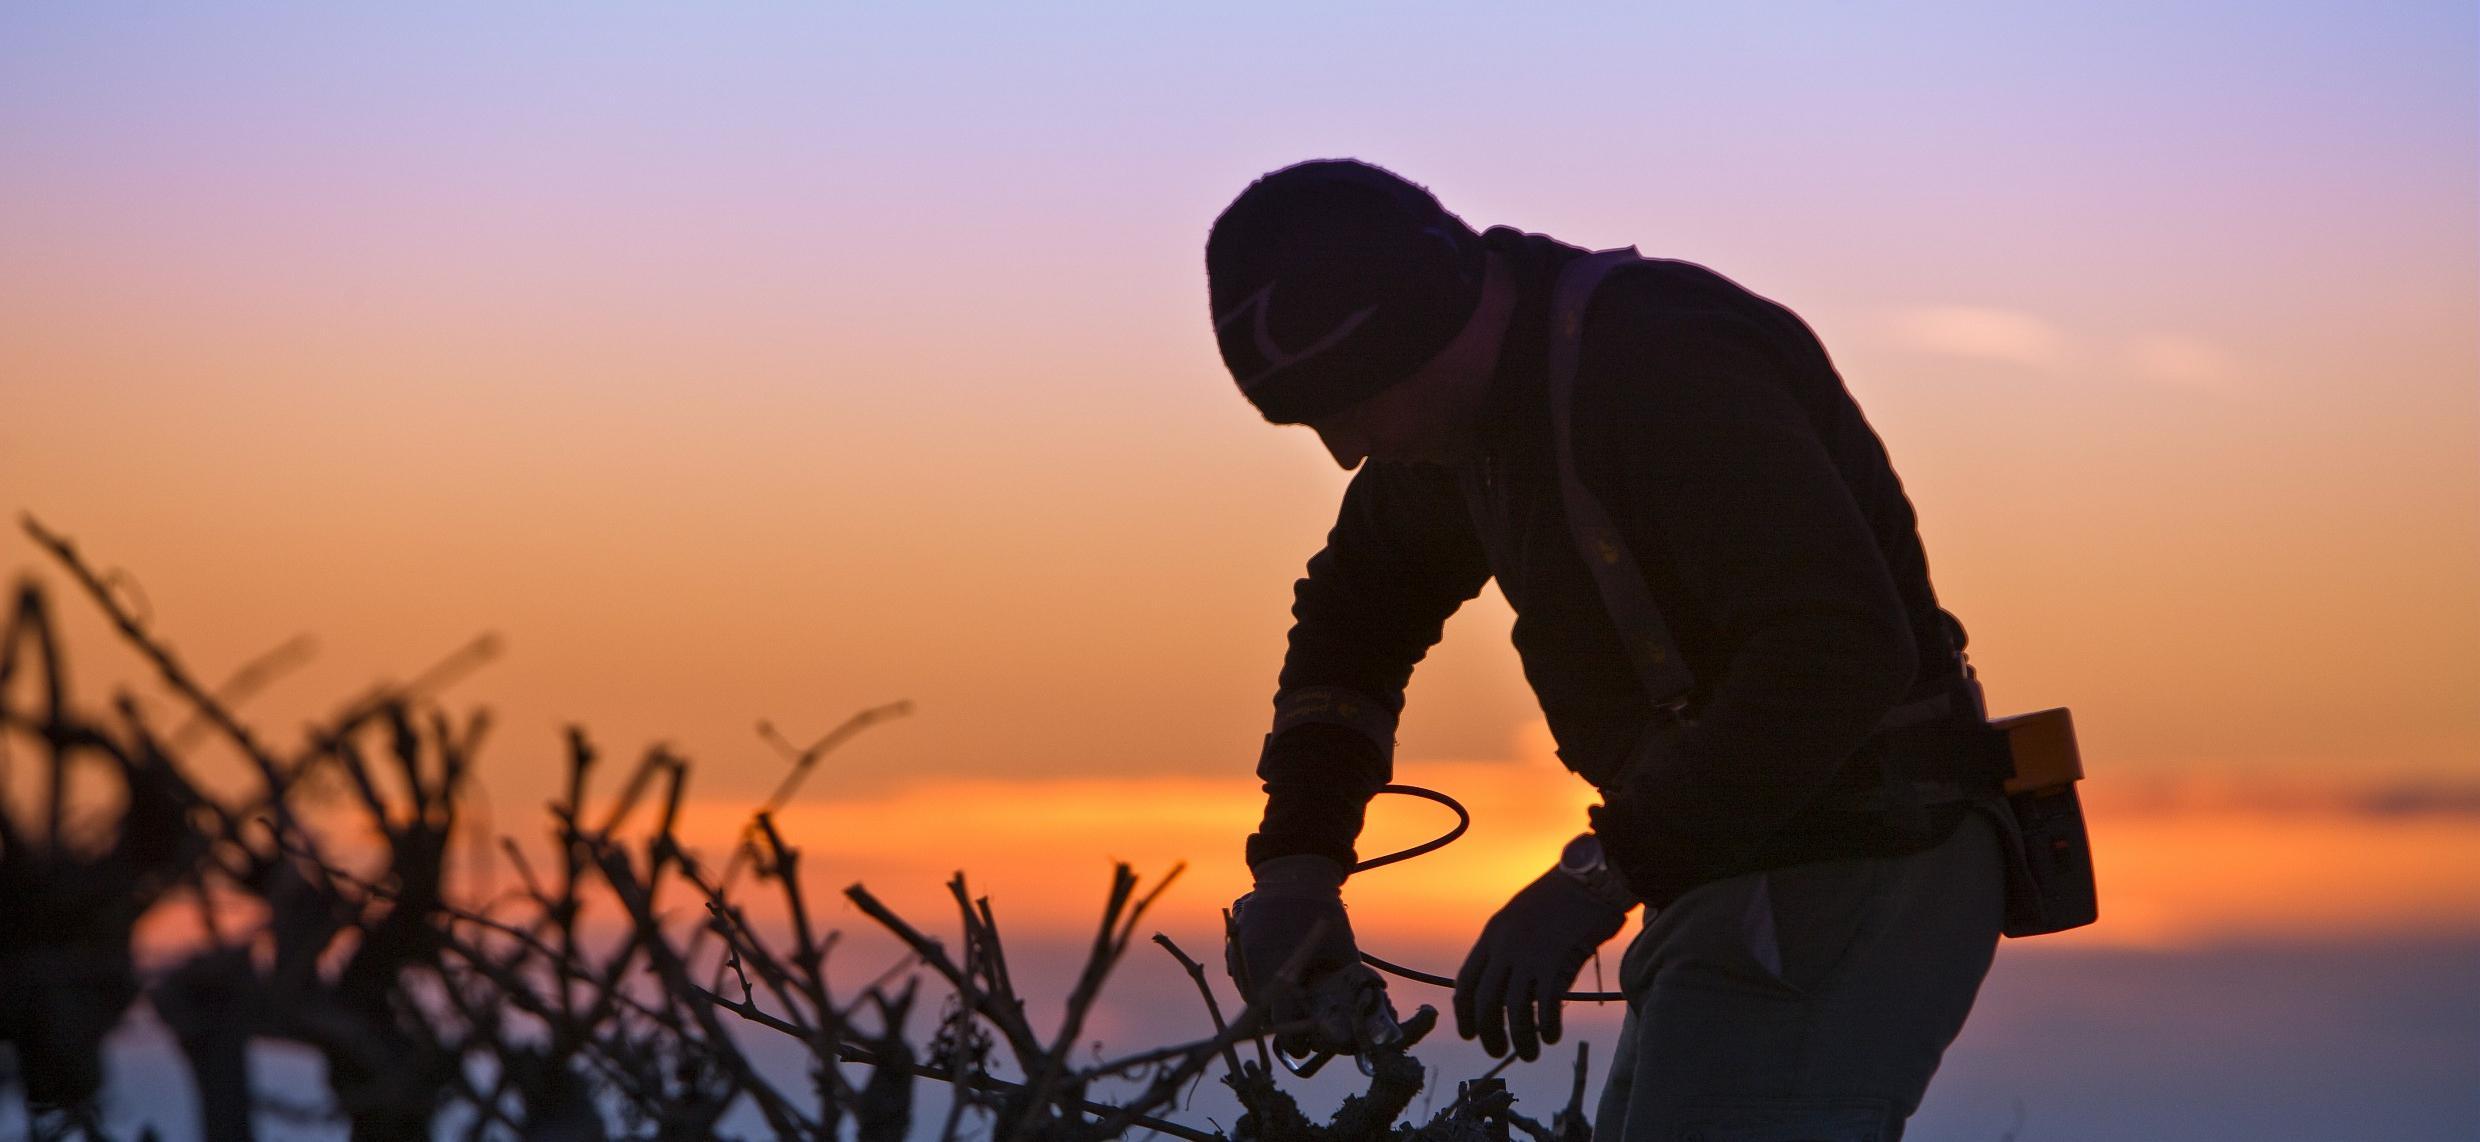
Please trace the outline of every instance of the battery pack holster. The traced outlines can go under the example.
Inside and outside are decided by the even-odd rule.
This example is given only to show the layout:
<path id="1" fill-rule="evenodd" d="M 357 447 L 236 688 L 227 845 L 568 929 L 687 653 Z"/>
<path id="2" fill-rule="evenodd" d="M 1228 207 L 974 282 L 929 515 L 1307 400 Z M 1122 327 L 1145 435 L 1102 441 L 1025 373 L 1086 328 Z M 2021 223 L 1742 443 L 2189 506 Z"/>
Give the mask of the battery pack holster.
<path id="1" fill-rule="evenodd" d="M 2001 830 L 2006 840 L 2007 883 L 2002 933 L 2008 937 L 2030 937 L 2087 925 L 2097 920 L 2097 895 L 2091 849 L 2077 786 L 2083 774 L 2070 713 L 2064 707 L 1990 720 L 1990 727 L 2005 734 L 2015 773 L 2006 783 Z"/>

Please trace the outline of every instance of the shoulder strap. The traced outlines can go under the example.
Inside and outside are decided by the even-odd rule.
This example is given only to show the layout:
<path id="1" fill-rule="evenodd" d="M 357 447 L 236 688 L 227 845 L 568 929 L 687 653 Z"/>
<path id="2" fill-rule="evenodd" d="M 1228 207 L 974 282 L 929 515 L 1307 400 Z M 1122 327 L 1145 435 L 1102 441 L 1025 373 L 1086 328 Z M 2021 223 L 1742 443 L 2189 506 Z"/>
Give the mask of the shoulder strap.
<path id="1" fill-rule="evenodd" d="M 1647 694 L 1657 706 L 1675 715 L 1684 707 L 1694 683 L 1634 559 L 1605 510 L 1577 475 L 1573 444 L 1573 398 L 1585 316 L 1596 289 L 1610 270 L 1642 260 L 1633 247 L 1587 254 L 1572 261 L 1561 271 L 1552 293 L 1548 380 L 1555 451 L 1563 501 L 1573 541 L 1588 568 Z"/>

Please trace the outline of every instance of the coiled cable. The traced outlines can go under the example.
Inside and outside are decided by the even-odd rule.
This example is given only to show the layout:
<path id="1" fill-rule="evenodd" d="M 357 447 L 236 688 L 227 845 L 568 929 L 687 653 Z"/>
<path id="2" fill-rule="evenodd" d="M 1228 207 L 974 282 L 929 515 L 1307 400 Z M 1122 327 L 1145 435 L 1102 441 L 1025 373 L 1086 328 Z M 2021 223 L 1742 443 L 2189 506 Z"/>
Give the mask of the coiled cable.
<path id="1" fill-rule="evenodd" d="M 1376 792 L 1426 799 L 1445 806 L 1457 816 L 1456 824 L 1444 834 L 1423 843 L 1356 863 L 1349 871 L 1355 874 L 1428 854 L 1458 839 L 1469 829 L 1471 818 L 1469 811 L 1451 796 L 1437 790 L 1406 784 L 1389 784 L 1380 787 Z M 1455 979 L 1399 965 L 1362 950 L 1360 954 L 1362 961 L 1381 971 L 1409 980 L 1452 990 L 1455 986 Z M 1566 1002 L 1605 1002 L 1626 1000 L 1626 994 L 1614 991 L 1568 991 L 1557 997 Z"/>

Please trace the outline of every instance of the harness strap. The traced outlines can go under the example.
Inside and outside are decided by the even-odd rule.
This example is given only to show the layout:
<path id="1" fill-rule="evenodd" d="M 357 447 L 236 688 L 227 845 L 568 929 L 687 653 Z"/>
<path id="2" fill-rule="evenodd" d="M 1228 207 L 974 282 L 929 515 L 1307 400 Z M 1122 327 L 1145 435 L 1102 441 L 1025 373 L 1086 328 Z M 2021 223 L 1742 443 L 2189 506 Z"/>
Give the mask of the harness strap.
<path id="1" fill-rule="evenodd" d="M 1693 689 L 1694 680 L 1648 590 L 1640 570 L 1605 509 L 1577 475 L 1573 443 L 1573 398 L 1586 311 L 1598 286 L 1610 270 L 1642 260 L 1633 247 L 1595 252 L 1576 258 L 1560 271 L 1550 302 L 1551 335 L 1547 379 L 1560 493 L 1574 544 L 1595 581 L 1602 600 L 1644 688 L 1657 707 L 1677 722 Z"/>
<path id="2" fill-rule="evenodd" d="M 1649 727 L 1641 751 L 1684 727 L 1683 713 L 1695 682 L 1618 528 L 1578 474 L 1575 461 L 1573 404 L 1586 314 L 1597 287 L 1613 269 L 1643 260 L 1633 247 L 1588 253 L 1563 267 L 1552 291 L 1547 380 L 1557 471 L 1571 536 L 1646 692 L 1661 715 Z M 1877 787 L 1855 797 L 1836 797 L 1837 808 L 1893 814 L 1899 824 L 1925 828 L 1927 807 L 1985 796 L 1993 773 L 2001 783 L 2012 768 L 2001 737 L 1988 729 L 1968 671 L 1957 654 L 1957 672 L 1946 686 L 1894 708 L 1877 726 L 1864 750 L 1875 754 L 1881 780 Z M 1606 789 L 1620 775 L 1585 774 Z"/>

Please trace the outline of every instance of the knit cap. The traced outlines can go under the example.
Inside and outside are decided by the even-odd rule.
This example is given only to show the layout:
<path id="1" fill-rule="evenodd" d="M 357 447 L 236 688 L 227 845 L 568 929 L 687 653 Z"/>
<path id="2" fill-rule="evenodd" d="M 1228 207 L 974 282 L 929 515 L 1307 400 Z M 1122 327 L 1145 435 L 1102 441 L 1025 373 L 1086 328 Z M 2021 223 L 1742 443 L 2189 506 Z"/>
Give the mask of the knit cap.
<path id="1" fill-rule="evenodd" d="M 1456 337 L 1479 302 L 1486 260 L 1480 237 L 1425 190 L 1381 168 L 1355 160 L 1315 160 L 1273 171 L 1254 182 L 1217 218 L 1207 239 L 1206 258 L 1210 304 L 1221 356 L 1244 394 L 1270 422 L 1302 424 L 1339 412 L 1412 375 Z"/>

